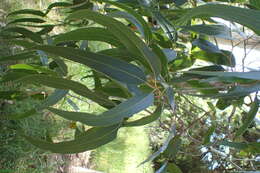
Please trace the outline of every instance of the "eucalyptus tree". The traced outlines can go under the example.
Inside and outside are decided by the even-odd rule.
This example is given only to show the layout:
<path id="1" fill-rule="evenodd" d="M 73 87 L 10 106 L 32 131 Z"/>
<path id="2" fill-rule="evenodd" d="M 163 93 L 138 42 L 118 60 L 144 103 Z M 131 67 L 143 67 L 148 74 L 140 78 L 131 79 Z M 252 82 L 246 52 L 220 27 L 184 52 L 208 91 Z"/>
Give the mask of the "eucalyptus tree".
<path id="1" fill-rule="evenodd" d="M 218 23 L 213 17 L 221 18 L 227 21 L 238 24 L 259 35 L 260 31 L 260 5 L 257 0 L 242 1 L 238 0 L 201 1 L 191 0 L 118 0 L 114 1 L 104 0 L 82 0 L 71 3 L 63 2 L 57 2 L 52 4 L 45 10 L 24 9 L 10 13 L 7 17 L 9 23 L 1 29 L 1 37 L 5 38 L 10 44 L 22 47 L 22 51 L 14 55 L 0 58 L 1 64 L 10 61 L 18 62 L 30 59 L 38 59 L 42 60 L 42 65 L 28 64 L 13 64 L 8 71 L 1 76 L 1 82 L 9 82 L 20 83 L 24 86 L 45 86 L 56 89 L 37 106 L 21 114 L 5 115 L 7 119 L 18 119 L 32 116 L 37 112 L 45 110 L 69 120 L 79 122 L 92 128 L 85 131 L 78 130 L 74 140 L 55 143 L 50 138 L 44 140 L 21 134 L 32 144 L 43 149 L 56 153 L 76 153 L 94 149 L 116 139 L 119 128 L 145 125 L 157 120 L 167 113 L 168 120 L 160 124 L 169 132 L 169 136 L 157 151 L 141 164 L 155 159 L 159 164 L 157 172 L 192 172 L 211 169 L 228 170 L 255 170 L 259 169 L 256 164 L 260 146 L 257 141 L 259 136 L 259 126 L 254 122 L 259 106 L 259 101 L 257 93 L 260 88 L 260 71 L 240 72 L 230 71 L 236 64 L 236 59 L 231 51 L 219 49 L 217 38 L 232 40 L 232 33 L 229 27 Z M 85 97 L 103 107 L 106 111 L 98 115 L 85 112 L 62 110 L 53 107 L 57 102 L 66 97 L 70 92 Z M 67 60 L 84 65 L 93 72 L 90 77 L 95 82 L 93 90 L 78 81 L 71 80 L 66 63 Z M 55 8 L 63 10 L 67 16 L 63 21 L 53 21 L 47 16 Z M 104 50 L 92 51 L 87 47 L 89 41 L 100 41 L 110 46 Z M 21 91 L 2 92 L 3 97 L 16 100 Z M 133 120 L 132 116 L 146 109 L 150 114 L 138 119 Z M 74 29 L 67 32 L 57 33 L 51 31 L 58 27 L 69 27 Z"/>

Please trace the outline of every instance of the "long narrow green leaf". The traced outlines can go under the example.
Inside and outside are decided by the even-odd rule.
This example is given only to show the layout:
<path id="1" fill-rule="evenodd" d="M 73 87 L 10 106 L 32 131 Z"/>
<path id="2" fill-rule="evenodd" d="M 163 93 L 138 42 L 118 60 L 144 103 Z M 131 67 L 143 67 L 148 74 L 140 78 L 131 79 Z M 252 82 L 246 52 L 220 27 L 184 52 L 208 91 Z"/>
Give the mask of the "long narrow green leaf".
<path id="1" fill-rule="evenodd" d="M 204 16 L 209 17 L 218 17 L 231 21 L 236 22 L 242 25 L 246 26 L 254 31 L 259 34 L 260 32 L 260 11 L 256 10 L 249 9 L 231 6 L 220 4 L 208 4 L 206 5 L 198 6 L 198 7 L 190 9 L 183 17 L 179 19 L 179 24 L 183 24 L 185 23 L 192 18 L 195 17 L 199 16 L 200 17 L 204 15 Z"/>
<path id="2" fill-rule="evenodd" d="M 254 102 L 252 104 L 250 110 L 247 115 L 244 121 L 243 120 L 243 125 L 237 130 L 235 134 L 235 138 L 236 138 L 244 133 L 247 129 L 252 123 L 258 111 L 259 107 L 259 100 L 256 98 L 258 97 L 256 97 Z"/>
<path id="3" fill-rule="evenodd" d="M 150 115 L 134 121 L 126 122 L 122 125 L 125 127 L 140 126 L 142 126 L 150 123 L 157 120 L 160 116 L 162 112 L 163 108 L 162 106 L 158 106 L 160 107 L 156 107 L 158 108 Z"/>
<path id="4" fill-rule="evenodd" d="M 46 15 L 42 12 L 42 11 L 30 9 L 22 9 L 24 10 L 20 10 L 9 13 L 8 16 L 16 15 L 21 14 L 28 14 L 32 15 L 41 16 L 42 17 Z"/>
<path id="5" fill-rule="evenodd" d="M 16 19 L 12 21 L 10 21 L 7 25 L 13 24 L 16 23 L 22 23 L 26 22 L 35 23 L 44 23 L 45 21 L 45 20 L 38 18 L 19 18 L 21 19 Z"/>
<path id="6" fill-rule="evenodd" d="M 9 115 L 5 116 L 9 119 L 14 120 L 25 118 L 31 116 L 40 111 L 50 106 L 52 106 L 56 104 L 59 101 L 66 95 L 67 95 L 68 91 L 66 90 L 55 90 L 51 95 L 46 98 L 42 103 L 34 108 L 23 113 Z"/>
<path id="7" fill-rule="evenodd" d="M 29 48 L 27 49 L 34 47 L 36 44 L 35 43 L 24 40 L 13 39 L 9 41 L 10 43 L 11 44 L 12 44 L 24 47 L 25 48 Z"/>
<path id="8" fill-rule="evenodd" d="M 38 73 L 37 72 L 32 70 L 17 69 L 15 70 L 10 71 L 1 77 L 1 82 L 5 82 L 16 81 L 29 75 L 33 75 Z"/>
<path id="9" fill-rule="evenodd" d="M 152 10 L 152 14 L 161 27 L 164 32 L 171 41 L 175 42 L 177 39 L 177 32 L 174 26 L 162 15 L 160 11 L 154 10 Z"/>
<path id="10" fill-rule="evenodd" d="M 212 63 L 220 65 L 224 65 L 232 67 L 235 67 L 236 63 L 236 60 L 234 56 L 231 52 L 225 50 L 221 50 L 221 52 L 219 53 L 209 52 L 202 50 L 201 50 L 198 48 L 197 48 L 193 50 L 191 56 L 192 58 L 199 59 L 206 61 L 212 62 Z"/>
<path id="11" fill-rule="evenodd" d="M 145 37 L 145 34 L 141 24 L 134 16 L 129 13 L 122 11 L 113 11 L 109 13 L 108 16 L 115 18 L 122 18 L 126 20 L 134 25 L 141 35 L 143 37 Z"/>
<path id="12" fill-rule="evenodd" d="M 108 143 L 116 138 L 119 126 L 117 123 L 117 125 L 106 127 L 95 127 L 90 129 L 85 132 L 80 134 L 76 139 L 70 141 L 55 143 L 50 142 L 41 140 L 38 140 L 28 136 L 23 135 L 29 142 L 38 147 L 45 150 L 48 150 L 55 153 L 64 153 L 62 154 L 69 153 L 76 153 L 83 152 L 85 151 L 94 149 Z"/>
<path id="13" fill-rule="evenodd" d="M 37 57 L 35 53 L 37 52 L 34 51 L 28 51 L 30 52 L 25 52 L 13 55 L 8 56 L 0 57 L 0 62 L 11 61 L 24 60 L 29 58 L 33 58 Z"/>
<path id="14" fill-rule="evenodd" d="M 233 77 L 246 79 L 259 80 L 260 80 L 260 73 L 259 71 L 245 72 L 221 72 L 205 71 L 207 72 L 203 71 L 183 71 L 183 73 L 194 74 L 202 75 L 204 76 L 208 76 L 225 77 Z"/>
<path id="15" fill-rule="evenodd" d="M 201 34 L 212 36 L 216 37 L 221 38 L 232 40 L 232 35 L 231 37 L 230 29 L 223 25 L 194 25 L 190 26 L 186 26 L 182 27 L 182 29 L 194 32 Z"/>
<path id="16" fill-rule="evenodd" d="M 97 52 L 98 53 L 113 57 L 118 58 L 127 62 L 129 62 L 134 61 L 139 59 L 135 57 L 137 56 L 127 50 L 122 48 L 111 48 L 113 49 L 108 49 Z"/>
<path id="17" fill-rule="evenodd" d="M 258 83 L 254 85 L 244 86 L 236 86 L 231 89 L 226 93 L 210 94 L 201 95 L 191 94 L 190 95 L 201 97 L 205 97 L 218 98 L 236 98 L 243 97 L 255 92 L 260 91 L 260 84 Z"/>
<path id="18" fill-rule="evenodd" d="M 164 153 L 167 149 L 168 148 L 173 146 L 172 145 L 174 145 L 174 150 L 179 150 L 176 147 L 175 143 L 180 140 L 180 136 L 175 136 L 176 134 L 176 129 L 175 125 L 174 125 L 171 130 L 168 137 L 166 139 L 161 147 L 155 152 L 142 162 L 139 165 L 139 166 L 147 162 L 148 162 L 152 161 L 162 153 Z M 169 146 L 171 142 L 171 146 Z"/>
<path id="19" fill-rule="evenodd" d="M 101 0 L 95 0 L 97 1 L 104 2 L 118 7 L 126 11 L 127 13 L 132 15 L 141 25 L 144 33 L 145 39 L 149 45 L 150 41 L 151 43 L 152 37 L 152 32 L 149 27 L 147 23 L 143 18 L 142 16 L 138 14 L 135 10 L 124 4 L 113 1 Z"/>
<path id="20" fill-rule="evenodd" d="M 115 105 L 114 103 L 103 96 L 94 92 L 93 92 L 84 85 L 80 83 L 71 80 L 43 75 L 36 74 L 38 75 L 28 75 L 18 80 L 20 82 L 27 83 L 31 83 L 44 85 L 55 88 L 67 90 L 71 90 L 76 93 L 80 95 L 88 98 L 101 105 L 108 107 L 112 107 Z"/>
<path id="21" fill-rule="evenodd" d="M 122 47 L 122 45 L 119 40 L 112 35 L 107 29 L 98 27 L 91 27 L 87 28 L 83 28 L 77 29 L 67 33 L 58 35 L 54 40 L 54 44 L 58 44 L 57 43 L 71 40 L 76 41 L 84 40 L 95 41 L 99 41 L 106 42 L 117 47 Z"/>
<path id="22" fill-rule="evenodd" d="M 54 61 L 57 66 L 58 68 L 59 66 L 59 71 L 62 76 L 66 76 L 68 73 L 68 68 L 65 62 L 60 58 L 55 58 Z"/>
<path id="23" fill-rule="evenodd" d="M 166 55 L 164 53 L 160 47 L 156 44 L 152 44 L 150 45 L 152 49 L 157 55 L 160 59 L 161 63 L 161 73 L 163 77 L 167 76 L 168 74 L 168 63 Z"/>
<path id="24" fill-rule="evenodd" d="M 72 4 L 65 2 L 55 2 L 51 4 L 47 7 L 47 9 L 44 15 L 44 16 L 48 14 L 53 8 L 58 7 L 69 7 L 73 5 L 74 4 Z"/>
<path id="25" fill-rule="evenodd" d="M 145 75 L 141 69 L 136 66 L 115 58 L 99 54 L 72 48 L 67 47 L 45 46 L 38 46 L 35 48 L 55 55 L 56 55 L 64 57 L 64 58 L 69 59 L 73 61 L 81 63 L 90 67 L 97 71 L 101 72 L 109 77 L 124 83 L 137 84 L 145 83 L 146 79 Z"/>
<path id="26" fill-rule="evenodd" d="M 41 36 L 27 29 L 20 27 L 9 27 L 9 28 L 2 30 L 6 32 L 11 32 L 18 33 L 27 38 L 31 39 L 31 40 L 36 42 L 39 43 L 43 43 L 43 41 L 41 37 L 39 37 Z"/>
<path id="27" fill-rule="evenodd" d="M 124 118 L 127 118 L 132 116 L 132 115 L 141 111 L 153 104 L 154 97 L 152 93 L 148 94 L 143 94 L 133 97 L 126 101 L 120 104 L 106 112 L 105 112 L 100 115 L 95 115 L 87 113 L 79 112 L 74 112 L 64 111 L 52 108 L 48 108 L 50 111 L 64 118 L 75 121 L 78 121 L 84 124 L 91 126 L 106 126 L 116 124 L 122 122 Z"/>
<path id="28" fill-rule="evenodd" d="M 11 64 L 10 69 L 18 69 L 31 70 L 42 73 L 49 74 L 55 76 L 57 76 L 57 73 L 56 72 L 51 70 L 48 68 L 41 66 L 37 65 L 21 64 L 14 64 L 16 65 L 12 65 Z"/>
<path id="29" fill-rule="evenodd" d="M 53 30 L 55 26 L 56 25 L 43 25 L 42 27 L 44 28 L 40 30 L 41 31 L 35 32 L 39 35 L 43 35 L 47 34 Z"/>
<path id="30" fill-rule="evenodd" d="M 72 13 L 67 19 L 67 20 L 84 19 L 84 18 L 95 21 L 95 22 L 100 24 L 106 27 L 116 38 L 120 40 L 127 49 L 131 52 L 138 55 L 142 55 L 142 59 L 140 59 L 141 62 L 154 72 L 154 74 L 158 76 L 159 75 L 161 70 L 160 61 L 158 57 L 147 47 L 143 41 L 139 38 L 126 26 L 122 23 L 112 18 L 90 10 L 82 10 Z"/>

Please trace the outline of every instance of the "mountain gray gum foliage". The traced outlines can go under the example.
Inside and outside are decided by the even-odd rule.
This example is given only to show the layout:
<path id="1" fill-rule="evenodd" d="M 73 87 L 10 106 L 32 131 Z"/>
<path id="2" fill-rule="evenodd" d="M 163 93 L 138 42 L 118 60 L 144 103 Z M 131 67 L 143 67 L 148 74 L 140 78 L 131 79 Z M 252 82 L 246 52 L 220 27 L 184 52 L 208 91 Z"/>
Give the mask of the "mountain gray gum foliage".
<path id="1" fill-rule="evenodd" d="M 229 0 L 213 1 L 206 0 L 200 3 L 194 0 L 140 0 L 136 1 L 124 0 L 85 0 L 73 3 L 57 2 L 52 4 L 44 11 L 25 9 L 13 12 L 7 15 L 8 24 L 0 29 L 0 34 L 8 43 L 24 48 L 21 52 L 10 56 L 0 57 L 0 63 L 25 61 L 29 59 L 47 59 L 47 67 L 28 63 L 12 65 L 8 71 L 1 75 L 1 82 L 17 82 L 29 87 L 33 85 L 50 87 L 56 90 L 44 100 L 40 106 L 18 115 L 4 115 L 9 119 L 25 118 L 43 110 L 51 112 L 66 119 L 81 123 L 91 127 L 83 132 L 73 140 L 55 143 L 51 140 L 38 139 L 22 134 L 32 144 L 43 149 L 58 153 L 76 153 L 94 149 L 116 139 L 118 130 L 122 127 L 137 126 L 148 124 L 159 119 L 165 111 L 171 112 L 169 126 L 175 128 L 170 131 L 170 136 L 160 149 L 146 161 L 152 160 L 159 156 L 163 160 L 162 167 L 158 168 L 158 172 L 185 172 L 185 168 L 183 158 L 190 159 L 189 153 L 200 153 L 199 148 L 205 147 L 213 155 L 217 152 L 241 158 L 254 158 L 260 151 L 260 144 L 255 140 L 247 140 L 245 133 L 250 134 L 251 130 L 259 130 L 254 122 L 259 106 L 259 101 L 256 93 L 260 90 L 260 71 L 242 72 L 226 71 L 227 67 L 235 67 L 236 60 L 232 52 L 220 49 L 216 43 L 211 42 L 209 38 L 219 38 L 231 40 L 230 28 L 215 22 L 211 17 L 216 17 L 237 23 L 253 31 L 256 35 L 260 34 L 260 6 L 257 0 L 243 1 Z M 84 112 L 61 110 L 53 107 L 60 100 L 65 98 L 70 91 L 88 99 L 108 110 L 98 115 Z M 78 81 L 71 80 L 66 63 L 67 60 L 84 65 L 94 71 L 92 77 L 95 82 L 95 88 L 91 89 Z M 245 170 L 253 170 L 248 164 L 230 160 L 233 162 L 218 162 L 218 169 L 228 169 L 235 170 L 241 167 Z M 97 41 L 106 43 L 110 45 L 109 49 L 92 53 L 88 47 L 82 48 L 82 44 L 87 41 Z M 63 21 L 50 22 L 48 15 L 52 10 L 57 8 L 66 11 L 67 18 Z M 151 114 L 133 121 L 130 117 L 144 110 L 155 110 Z M 57 27 L 74 27 L 72 31 L 56 34 L 52 30 Z M 14 93 L 20 91 L 8 92 L 2 92 L 1 97 L 16 99 Z M 196 99 L 204 99 L 207 109 L 196 104 Z M 219 111 L 232 107 L 230 116 L 224 115 Z M 192 65 L 199 60 L 204 61 L 204 65 L 198 68 Z M 219 150 L 221 146 L 230 148 L 233 152 L 227 153 Z M 221 160 L 228 160 L 218 154 L 213 158 Z M 244 106 L 249 107 L 248 111 L 241 111 Z M 251 98 L 251 103 L 245 102 L 246 98 Z M 115 91 L 111 89 L 110 85 L 117 87 Z M 236 109 L 241 112 L 236 114 Z"/>

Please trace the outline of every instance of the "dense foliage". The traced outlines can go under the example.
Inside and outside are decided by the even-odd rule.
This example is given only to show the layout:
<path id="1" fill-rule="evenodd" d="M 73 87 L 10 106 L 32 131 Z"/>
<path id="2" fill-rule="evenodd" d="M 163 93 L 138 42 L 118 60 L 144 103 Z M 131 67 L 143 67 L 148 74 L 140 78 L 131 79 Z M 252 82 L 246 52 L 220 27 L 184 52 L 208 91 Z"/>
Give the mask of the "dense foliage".
<path id="1" fill-rule="evenodd" d="M 236 59 L 230 51 L 219 49 L 217 42 L 217 38 L 232 40 L 231 29 L 218 23 L 211 17 L 217 17 L 232 22 L 237 23 L 258 35 L 260 31 L 260 3 L 256 0 L 243 1 L 239 0 L 221 0 L 217 1 L 175 0 L 171 1 L 165 0 L 119 0 L 115 1 L 103 0 L 76 0 L 72 3 L 62 2 L 53 3 L 44 11 L 28 9 L 11 12 L 7 17 L 9 23 L 0 29 L 1 36 L 11 45 L 19 46 L 22 50 L 12 56 L 0 57 L 0 63 L 12 62 L 6 71 L 1 74 L 1 83 L 14 83 L 25 87 L 44 86 L 55 89 L 45 89 L 45 96 L 40 93 L 33 93 L 27 90 L 1 91 L 1 99 L 16 101 L 28 98 L 37 100 L 33 109 L 26 109 L 23 113 L 0 115 L 4 118 L 12 120 L 26 118 L 38 112 L 49 111 L 66 119 L 79 122 L 90 127 L 86 132 L 76 127 L 75 140 L 54 143 L 47 135 L 46 140 L 33 138 L 25 133 L 21 133 L 28 141 L 37 147 L 57 153 L 76 153 L 94 149 L 115 139 L 118 131 L 121 127 L 139 126 L 148 124 L 159 119 L 159 127 L 166 131 L 168 136 L 163 143 L 153 146 L 158 150 L 141 164 L 154 159 L 157 172 L 204 172 L 215 169 L 222 171 L 230 170 L 235 171 L 260 169 L 257 163 L 257 155 L 260 151 L 259 134 L 259 126 L 254 121 L 258 112 L 259 102 L 257 93 L 260 89 L 260 71 L 237 72 L 232 69 L 236 66 Z M 56 103 L 72 92 L 80 96 L 85 97 L 103 107 L 106 111 L 98 115 L 85 112 L 78 112 L 75 104 L 75 111 L 61 110 L 54 107 Z M 71 80 L 72 76 L 68 76 L 67 60 L 84 65 L 92 72 L 86 77 L 94 80 L 94 88 L 90 88 L 78 81 Z M 48 13 L 57 8 L 61 9 L 67 17 L 63 20 L 59 21 L 48 18 Z M 96 41 L 104 43 L 104 49 L 93 51 L 87 46 L 90 41 Z M 132 119 L 133 115 L 145 110 L 150 113 L 139 119 Z M 40 59 L 42 64 L 37 64 L 27 59 Z M 64 31 L 58 34 L 53 31 L 57 28 Z M 64 32 L 68 26 L 74 30 Z M 156 134 L 160 129 L 152 130 Z"/>

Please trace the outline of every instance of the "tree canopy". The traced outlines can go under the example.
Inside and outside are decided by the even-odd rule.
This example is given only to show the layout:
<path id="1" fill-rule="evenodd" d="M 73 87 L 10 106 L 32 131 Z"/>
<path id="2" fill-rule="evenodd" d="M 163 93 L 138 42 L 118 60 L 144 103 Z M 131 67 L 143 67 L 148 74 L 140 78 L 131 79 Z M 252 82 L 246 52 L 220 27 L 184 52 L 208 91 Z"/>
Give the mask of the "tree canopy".
<path id="1" fill-rule="evenodd" d="M 247 70 L 236 70 L 237 60 L 232 51 L 221 49 L 218 40 L 228 40 L 234 49 L 237 35 L 250 35 L 237 43 L 244 44 L 245 52 L 247 41 L 253 36 L 257 37 L 260 33 L 260 4 L 258 0 L 135 0 L 75 0 L 71 2 L 58 2 L 51 4 L 45 11 L 26 9 L 12 12 L 7 15 L 8 24 L 0 28 L 0 35 L 11 45 L 20 47 L 21 51 L 13 55 L 0 58 L 0 63 L 13 62 L 7 71 L 1 75 L 1 82 L 6 83 L 11 82 L 23 85 L 24 87 L 41 86 L 53 88 L 52 92 L 39 103 L 34 109 L 28 110 L 20 114 L 4 115 L 8 119 L 12 120 L 29 117 L 40 111 L 49 111 L 56 115 L 69 120 L 79 122 L 91 128 L 83 132 L 76 128 L 77 133 L 74 140 L 55 143 L 50 139 L 36 139 L 26 134 L 22 134 L 29 142 L 38 147 L 56 153 L 75 153 L 91 150 L 110 142 L 116 138 L 118 130 L 123 127 L 142 126 L 158 120 L 159 127 L 167 132 L 163 142 L 155 143 L 156 151 L 141 164 L 153 160 L 158 173 L 165 172 L 204 172 L 215 170 L 222 172 L 229 171 L 259 171 L 259 156 L 260 151 L 259 134 L 259 124 L 257 118 L 259 106 L 260 74 L 259 69 Z M 92 113 L 55 109 L 55 104 L 66 97 L 70 92 L 86 98 L 98 104 L 106 110 L 98 115 Z M 94 87 L 90 88 L 79 81 L 72 80 L 68 72 L 67 61 L 83 65 L 92 72 L 88 77 L 94 81 Z M 23 99 L 28 96 L 25 91 L 1 91 L 0 97 L 9 100 Z M 58 8 L 65 15 L 64 19 L 56 20 L 49 18 L 47 14 Z M 92 50 L 87 44 L 94 41 L 101 42 L 104 46 L 98 50 Z M 28 59 L 40 59 L 42 64 L 26 63 Z M 133 115 L 145 111 L 145 116 L 134 120 Z M 226 26 L 217 19 L 222 19 L 231 24 Z M 237 26 L 236 31 L 230 25 Z M 160 132 L 155 128 L 154 133 Z"/>

